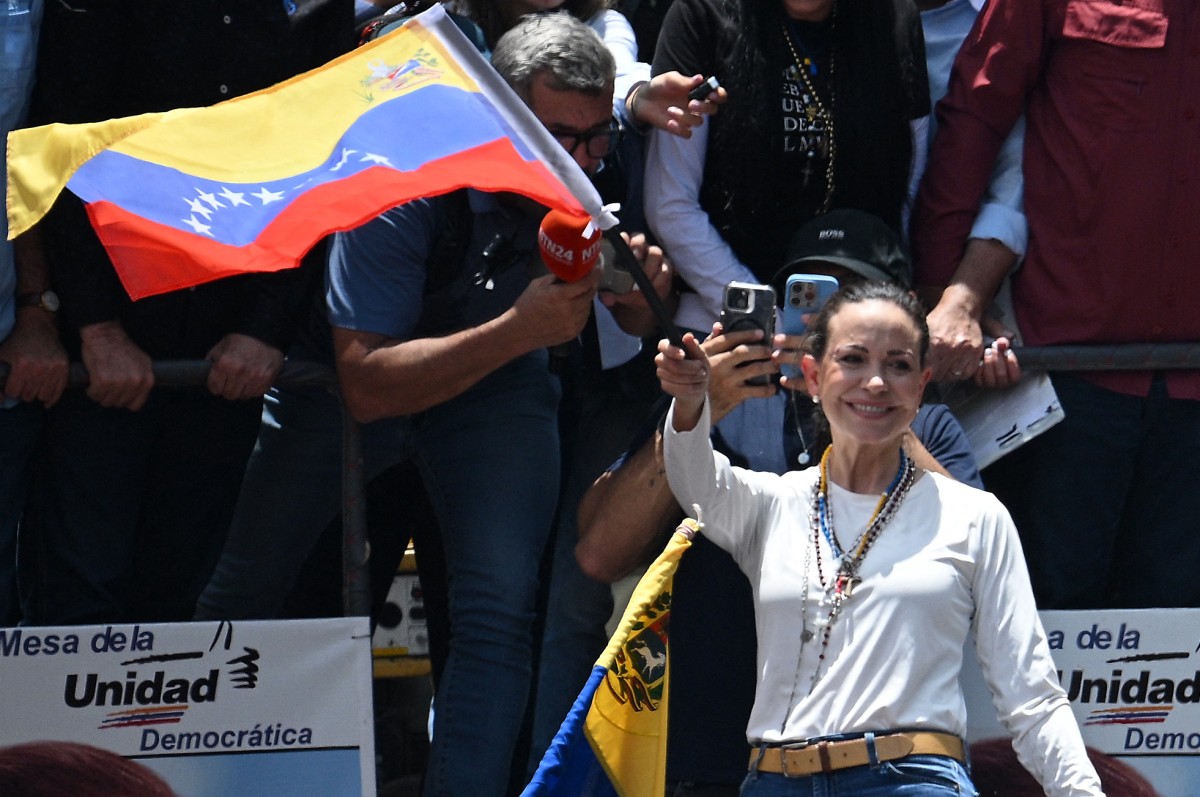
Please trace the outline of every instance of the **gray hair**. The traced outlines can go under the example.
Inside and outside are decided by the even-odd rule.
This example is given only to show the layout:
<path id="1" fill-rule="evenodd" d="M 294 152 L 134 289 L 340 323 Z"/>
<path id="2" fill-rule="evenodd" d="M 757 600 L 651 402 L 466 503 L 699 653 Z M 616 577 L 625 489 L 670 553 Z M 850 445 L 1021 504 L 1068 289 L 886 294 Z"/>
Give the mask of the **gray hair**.
<path id="1" fill-rule="evenodd" d="M 557 12 L 525 15 L 497 42 L 492 55 L 492 65 L 516 93 L 528 102 L 532 84 L 539 74 L 547 74 L 551 88 L 562 91 L 576 91 L 595 97 L 610 89 L 615 77 L 615 61 L 605 45 L 593 30 L 570 14 Z"/>

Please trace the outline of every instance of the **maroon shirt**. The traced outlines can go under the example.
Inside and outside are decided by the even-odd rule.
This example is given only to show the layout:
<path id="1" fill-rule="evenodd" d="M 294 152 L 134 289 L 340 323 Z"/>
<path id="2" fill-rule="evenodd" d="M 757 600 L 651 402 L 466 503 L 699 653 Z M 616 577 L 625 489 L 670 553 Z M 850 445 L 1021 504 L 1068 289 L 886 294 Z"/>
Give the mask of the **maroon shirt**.
<path id="1" fill-rule="evenodd" d="M 913 235 L 918 283 L 945 286 L 956 268 L 997 153 L 1008 131 L 1028 104 L 1024 161 L 1025 208 L 1031 234 L 1026 261 L 1013 280 L 1015 312 L 1027 345 L 1151 342 L 1200 342 L 1200 3 L 1190 0 L 991 0 L 958 54 L 947 97 L 937 106 L 938 129 L 917 207 Z M 1109 389 L 1141 396 L 1149 390 L 1149 372 L 1088 373 L 1088 378 Z M 1200 371 L 1167 372 L 1170 396 L 1200 400 Z"/>

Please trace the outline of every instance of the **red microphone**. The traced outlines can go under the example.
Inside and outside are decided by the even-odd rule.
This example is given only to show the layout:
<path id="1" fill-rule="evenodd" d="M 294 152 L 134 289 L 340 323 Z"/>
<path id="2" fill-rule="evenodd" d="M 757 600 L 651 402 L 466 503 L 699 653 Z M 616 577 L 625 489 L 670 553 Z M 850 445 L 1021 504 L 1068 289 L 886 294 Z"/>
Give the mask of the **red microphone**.
<path id="1" fill-rule="evenodd" d="M 538 244 L 542 259 L 551 273 L 564 282 L 575 282 L 587 276 L 598 262 L 601 248 L 601 231 L 593 226 L 590 235 L 585 234 L 591 221 L 588 217 L 573 216 L 558 210 L 550 210 L 539 225 Z"/>
<path id="2" fill-rule="evenodd" d="M 542 259 L 550 272 L 561 281 L 569 283 L 579 281 L 588 275 L 599 260 L 601 245 L 601 230 L 593 228 L 590 235 L 586 234 L 590 221 L 588 217 L 576 217 L 557 210 L 550 210 L 541 222 L 538 233 L 538 245 Z M 563 343 L 550 348 L 550 366 L 553 373 L 562 373 L 571 344 Z"/>

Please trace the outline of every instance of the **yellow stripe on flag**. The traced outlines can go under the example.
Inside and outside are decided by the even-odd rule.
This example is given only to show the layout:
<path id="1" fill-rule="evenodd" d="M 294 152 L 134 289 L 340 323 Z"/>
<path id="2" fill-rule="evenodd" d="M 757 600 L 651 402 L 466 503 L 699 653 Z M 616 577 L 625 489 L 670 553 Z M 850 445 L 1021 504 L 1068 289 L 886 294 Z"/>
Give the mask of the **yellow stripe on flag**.
<path id="1" fill-rule="evenodd" d="M 8 138 L 8 208 L 11 239 L 30 228 L 48 211 L 77 168 L 106 148 L 218 181 L 248 182 L 277 180 L 312 169 L 331 156 L 333 142 L 367 110 L 433 83 L 478 92 L 478 85 L 435 34 L 414 17 L 399 30 L 344 55 L 323 66 L 266 89 L 205 108 L 189 108 L 79 125 L 55 124 L 13 131 Z M 213 131 L 231 131 L 227 136 L 216 135 Z"/>
<path id="2" fill-rule="evenodd" d="M 683 553 L 690 545 L 699 523 L 686 518 L 640 581 L 625 611 L 617 630 L 596 665 L 608 669 L 604 680 L 597 688 L 585 724 L 585 734 L 597 758 L 620 797 L 662 797 L 665 788 L 669 659 L 667 647 L 673 576 Z"/>

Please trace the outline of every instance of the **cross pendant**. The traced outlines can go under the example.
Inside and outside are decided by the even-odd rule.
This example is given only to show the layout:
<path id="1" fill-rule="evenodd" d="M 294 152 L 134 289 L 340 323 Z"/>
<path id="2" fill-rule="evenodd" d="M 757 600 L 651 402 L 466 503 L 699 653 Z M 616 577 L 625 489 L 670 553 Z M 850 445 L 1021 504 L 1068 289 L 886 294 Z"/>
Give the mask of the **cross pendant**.
<path id="1" fill-rule="evenodd" d="M 855 576 L 849 576 L 846 574 L 838 574 L 835 587 L 835 594 L 840 596 L 844 599 L 849 599 L 857 585 L 863 580 L 859 577 Z"/>

